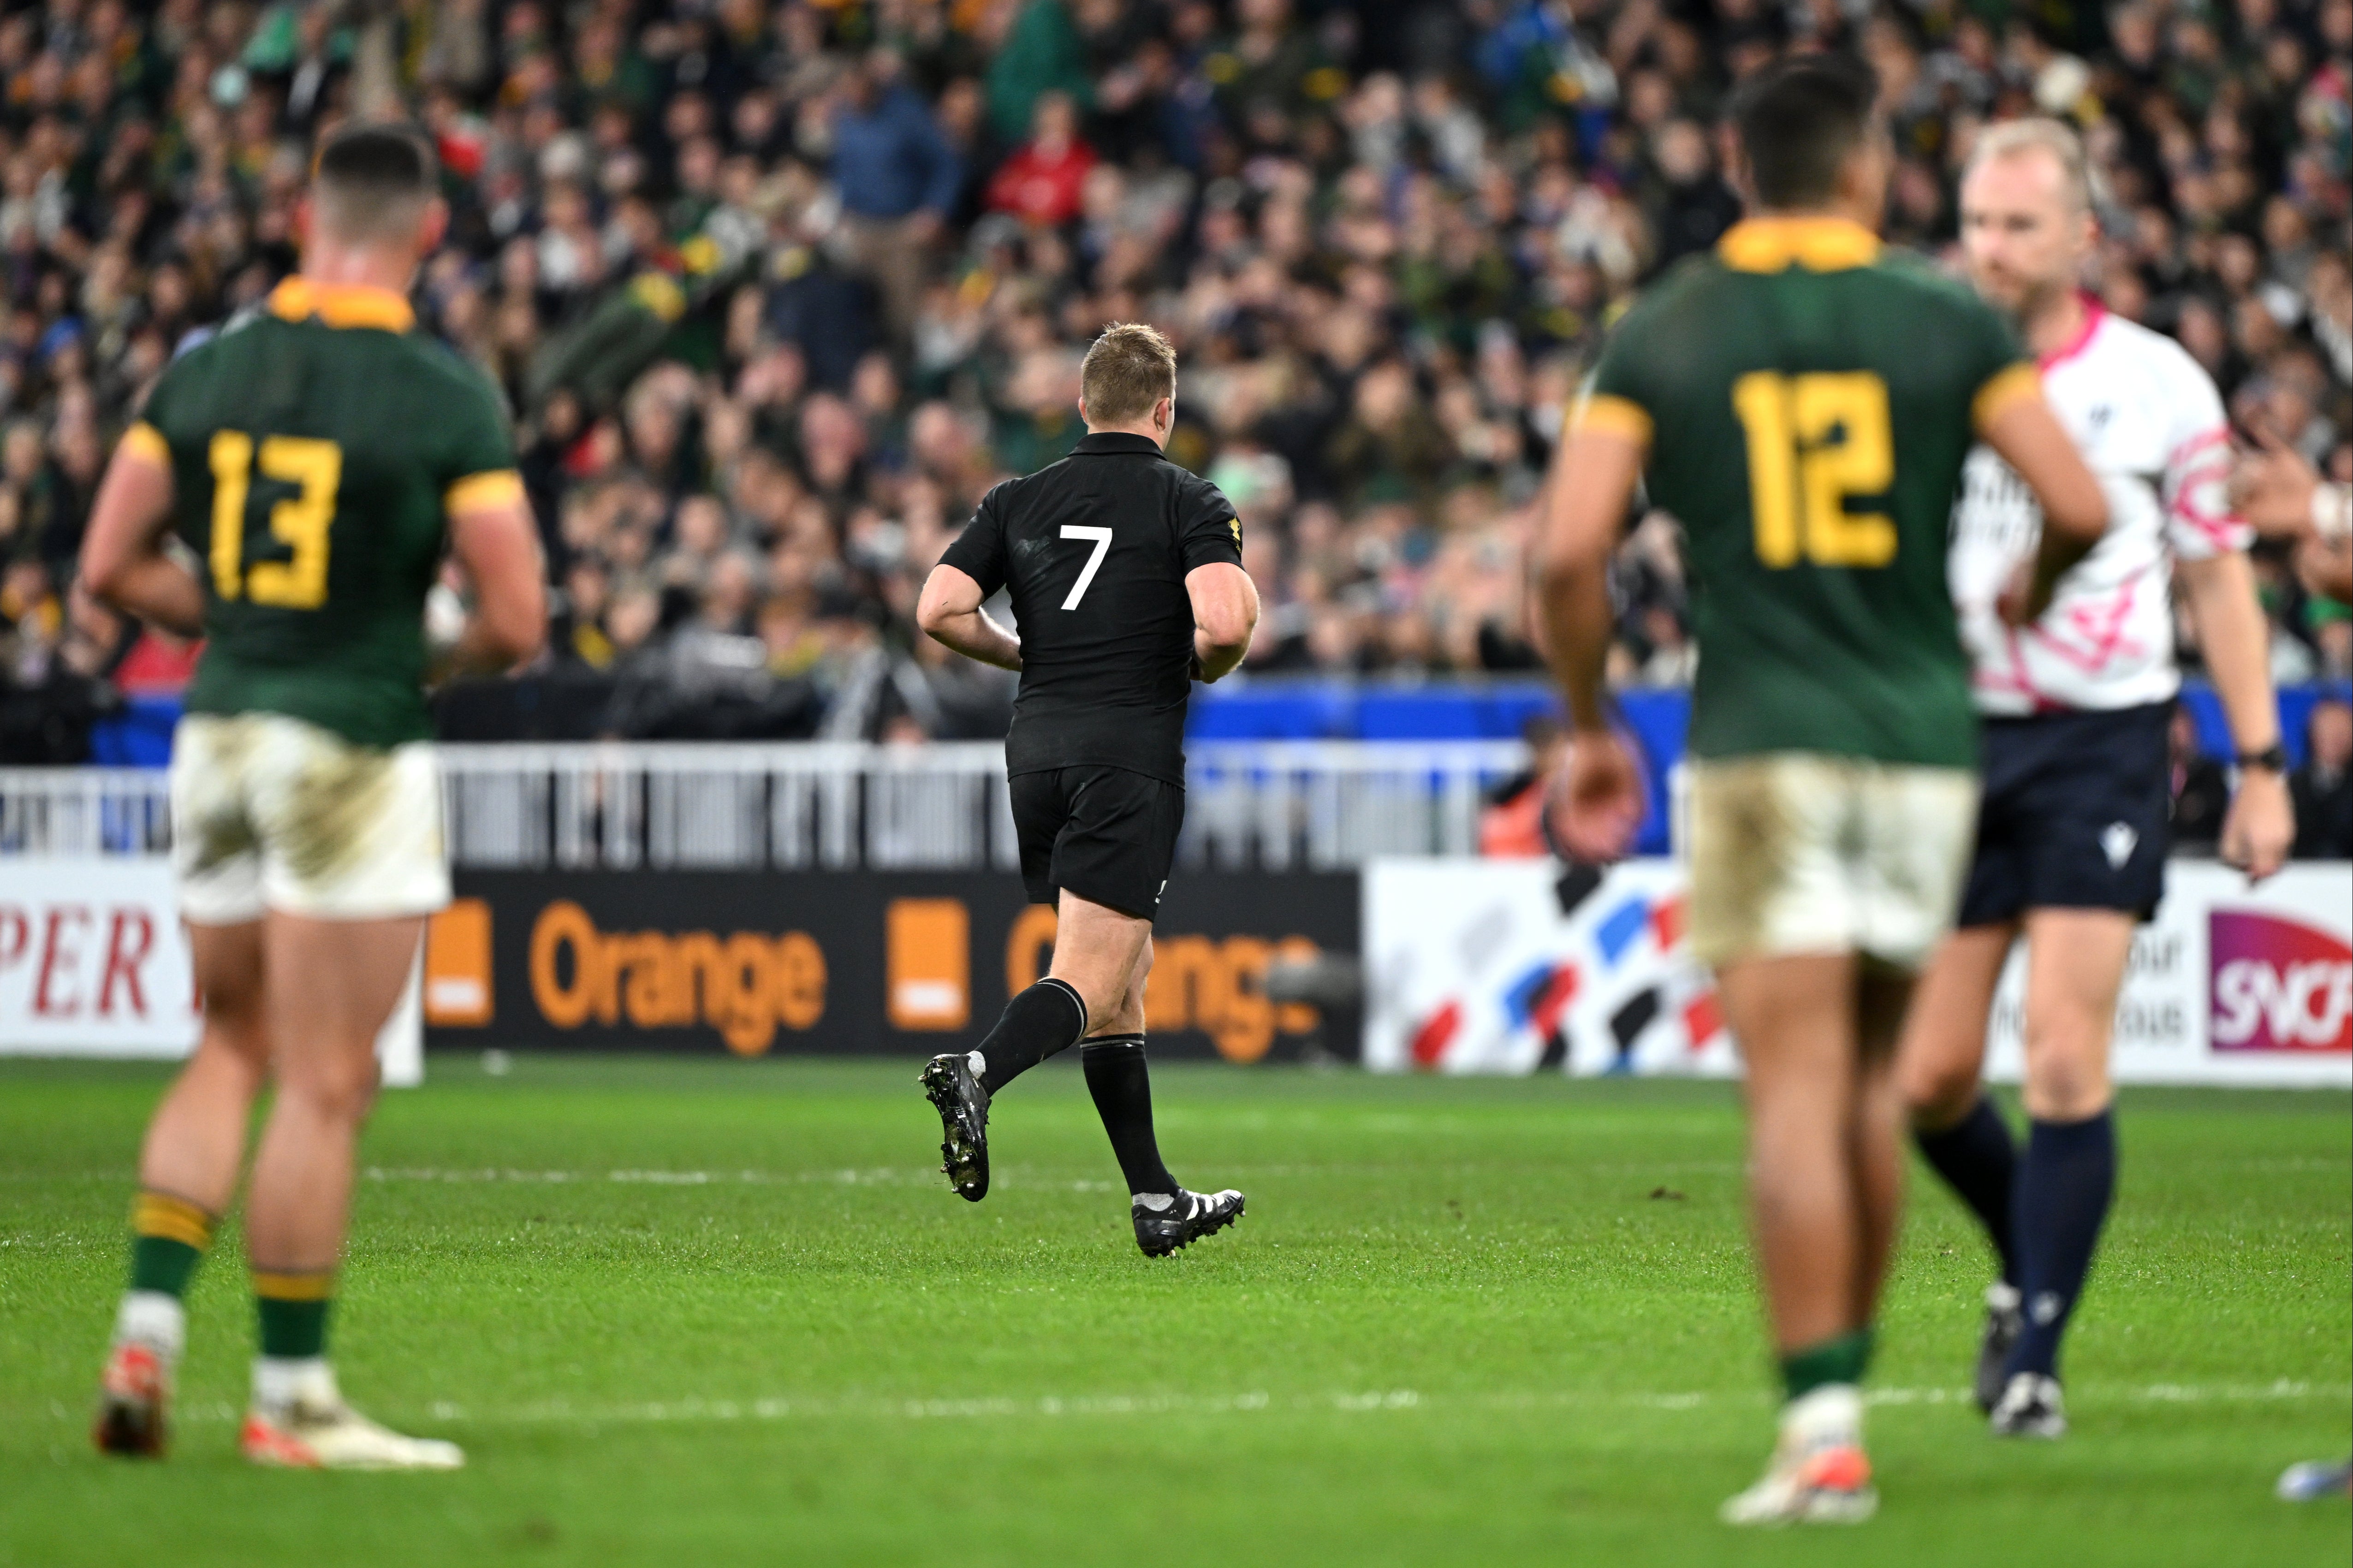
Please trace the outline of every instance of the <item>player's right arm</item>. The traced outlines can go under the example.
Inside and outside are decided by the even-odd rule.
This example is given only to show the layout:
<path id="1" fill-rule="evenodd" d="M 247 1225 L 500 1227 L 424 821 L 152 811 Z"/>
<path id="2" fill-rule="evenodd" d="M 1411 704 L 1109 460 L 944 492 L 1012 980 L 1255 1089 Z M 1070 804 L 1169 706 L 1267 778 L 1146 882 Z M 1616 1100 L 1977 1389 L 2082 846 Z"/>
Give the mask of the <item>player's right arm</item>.
<path id="1" fill-rule="evenodd" d="M 1192 568 L 1184 578 L 1196 626 L 1194 657 L 1200 680 L 1211 684 L 1238 667 L 1249 652 L 1261 612 L 1261 601 L 1253 581 L 1240 564 L 1214 562 Z"/>
<path id="2" fill-rule="evenodd" d="M 461 374 L 456 395 L 473 405 L 449 421 L 450 445 L 438 457 L 438 477 L 451 555 L 473 588 L 473 609 L 452 644 L 437 660 L 436 675 L 501 673 L 535 657 L 544 643 L 547 621 L 544 565 L 535 522 L 516 466 L 503 405 L 487 379 L 474 370 Z"/>
<path id="3" fill-rule="evenodd" d="M 2010 466 L 2033 494 L 2044 515 L 2040 549 L 2029 580 L 2004 599 L 2004 615 L 2015 625 L 2029 624 L 2049 607 L 2060 578 L 2096 546 L 2110 521 L 2106 495 L 2049 405 L 2031 367 L 2021 364 L 1996 375 L 1978 395 L 1975 420 L 1979 437 Z"/>
<path id="4" fill-rule="evenodd" d="M 79 555 L 79 584 L 102 602 L 183 637 L 195 638 L 204 635 L 204 589 L 192 572 L 164 547 L 173 509 L 174 483 L 169 446 L 153 426 L 142 423 L 133 426 L 118 446 L 100 487 Z"/>
<path id="5" fill-rule="evenodd" d="M 2353 487 L 2325 482 L 2316 467 L 2265 424 L 2257 422 L 2253 430 L 2262 450 L 2242 457 L 2232 483 L 2233 500 L 2241 515 L 2263 535 L 2297 540 L 2295 568 L 2309 592 L 2340 602 L 2353 601 Z"/>
<path id="6" fill-rule="evenodd" d="M 1176 503 L 1177 552 L 1195 626 L 1190 649 L 1191 674 L 1205 683 L 1213 683 L 1240 666 L 1249 654 L 1261 609 L 1258 591 L 1241 563 L 1242 529 L 1236 508 L 1214 483 L 1187 476 L 1180 482 Z"/>

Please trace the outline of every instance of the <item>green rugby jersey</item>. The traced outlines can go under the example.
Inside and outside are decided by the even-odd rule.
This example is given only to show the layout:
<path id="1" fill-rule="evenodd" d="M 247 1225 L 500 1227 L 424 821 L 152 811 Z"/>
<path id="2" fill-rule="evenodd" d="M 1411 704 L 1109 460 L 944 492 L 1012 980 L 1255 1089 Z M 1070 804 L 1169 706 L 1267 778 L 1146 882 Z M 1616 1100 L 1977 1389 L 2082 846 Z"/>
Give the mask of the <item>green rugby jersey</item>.
<path id="1" fill-rule="evenodd" d="M 124 445 L 173 470 L 174 528 L 197 555 L 206 599 L 205 647 L 185 705 L 194 713 L 278 712 L 308 721 L 364 746 L 384 747 L 428 737 L 422 609 L 440 561 L 448 511 L 521 497 L 503 405 L 486 378 L 443 345 L 417 332 L 407 301 L 384 289 L 322 285 L 296 277 L 280 284 L 262 308 L 178 358 L 161 378 Z"/>
<path id="2" fill-rule="evenodd" d="M 1689 747 L 1702 759 L 1792 750 L 1933 766 L 1975 767 L 1978 724 L 1946 577 L 1949 519 L 1964 459 L 1983 420 L 2000 404 L 2037 384 L 2009 326 L 1967 289 L 1910 260 L 1883 256 L 1877 239 L 1858 225 L 1829 218 L 1763 218 L 1736 225 L 1713 254 L 1683 262 L 1629 312 L 1607 347 L 1571 426 L 1615 429 L 1644 442 L 1650 500 L 1677 517 L 1685 533 L 1699 661 Z"/>

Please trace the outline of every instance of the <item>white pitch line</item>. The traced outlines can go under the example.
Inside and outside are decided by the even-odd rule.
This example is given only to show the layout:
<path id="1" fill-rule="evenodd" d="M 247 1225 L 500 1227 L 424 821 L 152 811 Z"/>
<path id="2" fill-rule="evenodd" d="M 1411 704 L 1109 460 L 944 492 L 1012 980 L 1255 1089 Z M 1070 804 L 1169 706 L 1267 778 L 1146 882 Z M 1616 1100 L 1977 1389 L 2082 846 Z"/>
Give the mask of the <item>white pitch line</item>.
<path id="1" fill-rule="evenodd" d="M 1355 1415 L 1429 1409 L 1504 1410 L 1621 1405 L 1679 1413 L 1716 1405 L 1757 1406 L 1767 1402 L 1760 1390 L 1612 1394 L 1581 1391 L 1458 1395 L 1389 1389 L 1275 1396 L 1261 1390 L 1229 1395 L 1103 1394 L 904 1399 L 783 1396 L 586 1404 L 559 1399 L 512 1405 L 470 1405 L 438 1400 L 428 1406 L 429 1419 L 440 1423 L 578 1426 L 847 1420 L 961 1420 L 1253 1414 L 1270 1411 Z M 2169 1385 L 2073 1390 L 2078 1407 L 2105 1402 L 2253 1404 L 2323 1400 L 2342 1404 L 2353 1400 L 2353 1387 L 2284 1379 L 2266 1384 Z M 1866 1403 L 1894 1406 L 1964 1405 L 1972 1397 L 1966 1388 L 1873 1389 Z M 238 1410 L 225 1402 L 183 1406 L 183 1421 L 227 1423 L 241 1418 Z"/>
<path id="2" fill-rule="evenodd" d="M 502 1168 L 393 1168 L 371 1166 L 360 1172 L 363 1180 L 379 1184 L 423 1184 L 553 1185 L 610 1184 L 664 1186 L 821 1184 L 852 1186 L 882 1186 L 935 1183 L 937 1171 L 892 1168 L 847 1169 L 782 1173 L 757 1170 L 733 1171 L 627 1169 L 596 1172 Z M 1046 1185 L 1085 1193 L 1107 1193 L 1118 1190 L 1107 1180 L 1081 1180 Z M 1018 1171 L 999 1170 L 999 1186 L 1028 1185 Z"/>
<path id="3" fill-rule="evenodd" d="M 664 1185 L 818 1184 L 891 1184 L 908 1180 L 913 1173 L 889 1168 L 778 1173 L 754 1170 L 732 1171 L 621 1169 L 601 1172 L 498 1168 L 389 1168 L 370 1166 L 361 1172 L 364 1180 L 379 1183 L 561 1184 L 605 1183 Z"/>

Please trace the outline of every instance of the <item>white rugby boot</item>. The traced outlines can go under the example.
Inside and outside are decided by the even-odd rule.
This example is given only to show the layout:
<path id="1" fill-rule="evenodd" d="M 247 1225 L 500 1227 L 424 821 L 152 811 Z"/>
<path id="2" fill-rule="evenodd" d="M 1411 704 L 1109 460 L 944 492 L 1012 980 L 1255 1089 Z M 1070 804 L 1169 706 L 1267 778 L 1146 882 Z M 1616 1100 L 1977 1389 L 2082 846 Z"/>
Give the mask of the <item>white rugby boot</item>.
<path id="1" fill-rule="evenodd" d="M 1862 1406 L 1859 1389 L 1850 1384 L 1828 1384 L 1815 1389 L 1783 1407 L 1778 1447 L 1762 1480 L 1722 1505 L 1720 1519 L 1734 1525 L 1777 1526 L 1797 1523 L 1858 1523 L 1870 1518 L 1877 1507 L 1877 1495 L 1871 1484 L 1871 1466 L 1862 1446 Z"/>
<path id="2" fill-rule="evenodd" d="M 463 1451 L 453 1443 L 397 1434 L 359 1415 L 342 1398 L 331 1367 L 323 1360 L 256 1371 L 256 1396 L 242 1427 L 241 1447 L 246 1458 L 258 1465 L 279 1468 L 375 1470 L 455 1470 L 464 1464 Z"/>

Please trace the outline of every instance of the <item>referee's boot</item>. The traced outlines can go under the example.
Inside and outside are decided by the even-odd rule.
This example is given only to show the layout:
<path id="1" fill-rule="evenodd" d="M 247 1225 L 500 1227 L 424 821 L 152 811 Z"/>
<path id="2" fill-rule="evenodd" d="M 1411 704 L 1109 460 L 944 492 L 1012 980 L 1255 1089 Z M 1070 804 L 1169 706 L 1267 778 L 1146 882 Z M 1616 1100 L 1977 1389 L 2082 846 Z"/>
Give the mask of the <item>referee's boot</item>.
<path id="1" fill-rule="evenodd" d="M 2054 1439 L 2065 1436 L 2068 1426 L 2061 1384 L 2050 1376 L 2021 1371 L 2011 1375 L 1989 1418 L 1989 1430 L 1996 1436 Z"/>
<path id="2" fill-rule="evenodd" d="M 990 1183 L 987 1135 L 990 1094 L 979 1081 L 974 1064 L 979 1053 L 949 1053 L 934 1058 L 922 1071 L 920 1083 L 942 1119 L 944 1171 L 955 1192 L 970 1203 L 984 1199 Z"/>
<path id="3" fill-rule="evenodd" d="M 2004 1281 L 1996 1281 L 1986 1291 L 1986 1316 L 1974 1377 L 1974 1397 L 1980 1410 L 1989 1415 L 2001 1400 L 2008 1383 L 2005 1372 L 2010 1354 L 2024 1330 L 2022 1298 L 2017 1288 Z"/>
<path id="4" fill-rule="evenodd" d="M 1231 1225 L 1243 1216 L 1246 1197 L 1239 1191 L 1226 1190 L 1211 1194 L 1198 1194 L 1179 1187 L 1174 1194 L 1136 1194 L 1132 1196 L 1133 1219 L 1138 1246 L 1147 1257 L 1166 1257 Z"/>

